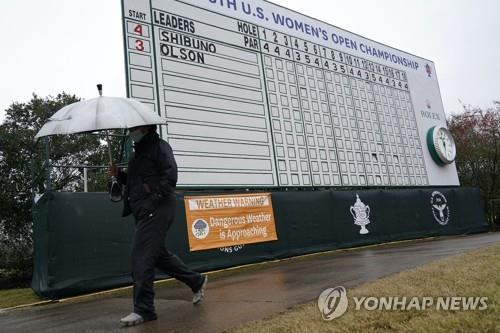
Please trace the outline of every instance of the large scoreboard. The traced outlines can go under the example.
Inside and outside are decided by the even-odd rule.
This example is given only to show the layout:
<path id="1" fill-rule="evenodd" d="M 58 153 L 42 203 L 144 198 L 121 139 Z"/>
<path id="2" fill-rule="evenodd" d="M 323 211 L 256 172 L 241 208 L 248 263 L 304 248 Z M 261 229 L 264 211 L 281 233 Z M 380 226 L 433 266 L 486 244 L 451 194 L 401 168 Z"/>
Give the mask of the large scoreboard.
<path id="1" fill-rule="evenodd" d="M 446 121 L 433 62 L 371 40 L 266 1 L 256 0 L 122 0 L 128 95 L 145 103 L 169 121 L 160 133 L 173 147 L 179 169 L 179 185 L 186 187 L 339 187 L 459 185 L 455 164 L 453 141 L 446 129 Z"/>

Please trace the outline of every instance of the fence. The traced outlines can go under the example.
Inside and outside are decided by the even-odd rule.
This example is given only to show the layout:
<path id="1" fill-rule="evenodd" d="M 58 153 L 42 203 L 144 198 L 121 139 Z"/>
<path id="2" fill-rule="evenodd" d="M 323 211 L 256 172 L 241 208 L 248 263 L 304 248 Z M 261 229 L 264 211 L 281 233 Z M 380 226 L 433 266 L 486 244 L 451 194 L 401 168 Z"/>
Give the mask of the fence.
<path id="1" fill-rule="evenodd" d="M 422 189 L 337 191 L 332 190 L 272 192 L 272 197 L 278 240 L 270 242 L 223 249 L 189 252 L 188 238 L 183 198 L 187 193 L 177 195 L 177 218 L 167 237 L 166 246 L 197 270 L 204 271 L 315 252 L 392 241 L 434 236 L 481 232 L 489 229 L 478 189 L 462 188 L 428 188 Z M 122 205 L 111 203 L 106 193 L 60 193 L 48 192 L 41 197 L 34 208 L 34 273 L 32 287 L 37 294 L 53 298 L 58 298 L 131 283 L 129 259 L 134 228 L 133 218 L 120 218 Z M 370 223 L 367 227 L 369 233 L 360 235 L 360 227 L 355 225 L 350 210 L 356 200 L 356 194 L 370 209 Z M 441 200 L 437 205 L 432 199 L 439 196 Z"/>

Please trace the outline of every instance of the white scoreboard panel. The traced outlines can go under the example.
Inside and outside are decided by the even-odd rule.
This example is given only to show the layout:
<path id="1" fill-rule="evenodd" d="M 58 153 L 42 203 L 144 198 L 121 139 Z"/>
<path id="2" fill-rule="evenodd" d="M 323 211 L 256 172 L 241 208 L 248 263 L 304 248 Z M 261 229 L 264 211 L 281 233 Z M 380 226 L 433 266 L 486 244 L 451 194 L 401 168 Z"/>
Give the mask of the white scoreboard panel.
<path id="1" fill-rule="evenodd" d="M 430 61 L 389 47 L 265 1 L 209 0 L 122 0 L 125 39 L 128 95 L 150 105 L 152 109 L 168 119 L 168 127 L 161 132 L 173 147 L 179 167 L 179 185 L 187 187 L 297 187 L 320 186 L 422 186 L 459 184 L 455 165 L 440 166 L 434 162 L 427 147 L 426 134 L 435 125 L 446 125 L 434 64 Z"/>

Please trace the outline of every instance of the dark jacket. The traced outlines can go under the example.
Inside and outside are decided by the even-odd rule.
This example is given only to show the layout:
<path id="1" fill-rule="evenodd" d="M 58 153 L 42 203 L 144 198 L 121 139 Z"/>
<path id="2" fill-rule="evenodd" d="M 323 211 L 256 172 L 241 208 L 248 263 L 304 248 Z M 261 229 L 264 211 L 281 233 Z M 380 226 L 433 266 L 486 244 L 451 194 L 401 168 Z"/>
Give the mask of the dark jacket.
<path id="1" fill-rule="evenodd" d="M 128 164 L 128 168 L 127 173 L 121 171 L 117 177 L 119 182 L 125 186 L 123 217 L 127 216 L 132 213 L 136 219 L 142 219 L 155 211 L 161 203 L 169 194 L 174 193 L 177 181 L 177 165 L 171 147 L 166 141 L 162 140 L 156 132 L 152 131 L 147 134 L 140 142 L 134 145 L 134 154 Z"/>

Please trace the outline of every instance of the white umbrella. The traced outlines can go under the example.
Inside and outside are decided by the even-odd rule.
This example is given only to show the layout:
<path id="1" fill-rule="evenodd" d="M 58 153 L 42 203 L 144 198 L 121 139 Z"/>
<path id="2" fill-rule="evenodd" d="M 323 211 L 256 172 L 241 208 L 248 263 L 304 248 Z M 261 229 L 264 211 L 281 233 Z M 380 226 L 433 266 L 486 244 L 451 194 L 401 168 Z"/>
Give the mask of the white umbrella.
<path id="1" fill-rule="evenodd" d="M 140 102 L 130 98 L 106 97 L 102 96 L 93 99 L 80 101 L 66 106 L 59 110 L 47 121 L 36 135 L 35 140 L 45 136 L 58 135 L 63 135 L 90 132 L 114 129 L 125 129 L 140 126 L 166 124 L 166 119 L 162 118 L 148 107 Z"/>
<path id="2" fill-rule="evenodd" d="M 59 110 L 47 121 L 36 135 L 35 141 L 42 137 L 57 135 L 64 135 L 100 131 L 106 131 L 106 135 L 108 143 L 108 151 L 110 163 L 113 163 L 111 152 L 110 142 L 107 131 L 113 129 L 127 129 L 140 126 L 166 124 L 166 119 L 159 116 L 147 106 L 136 100 L 130 98 L 108 97 L 102 96 L 102 85 L 97 85 L 99 92 L 99 97 L 93 99 L 80 101 L 66 106 Z M 116 190 L 117 183 L 115 177 L 113 177 L 112 196 L 112 200 Z"/>

